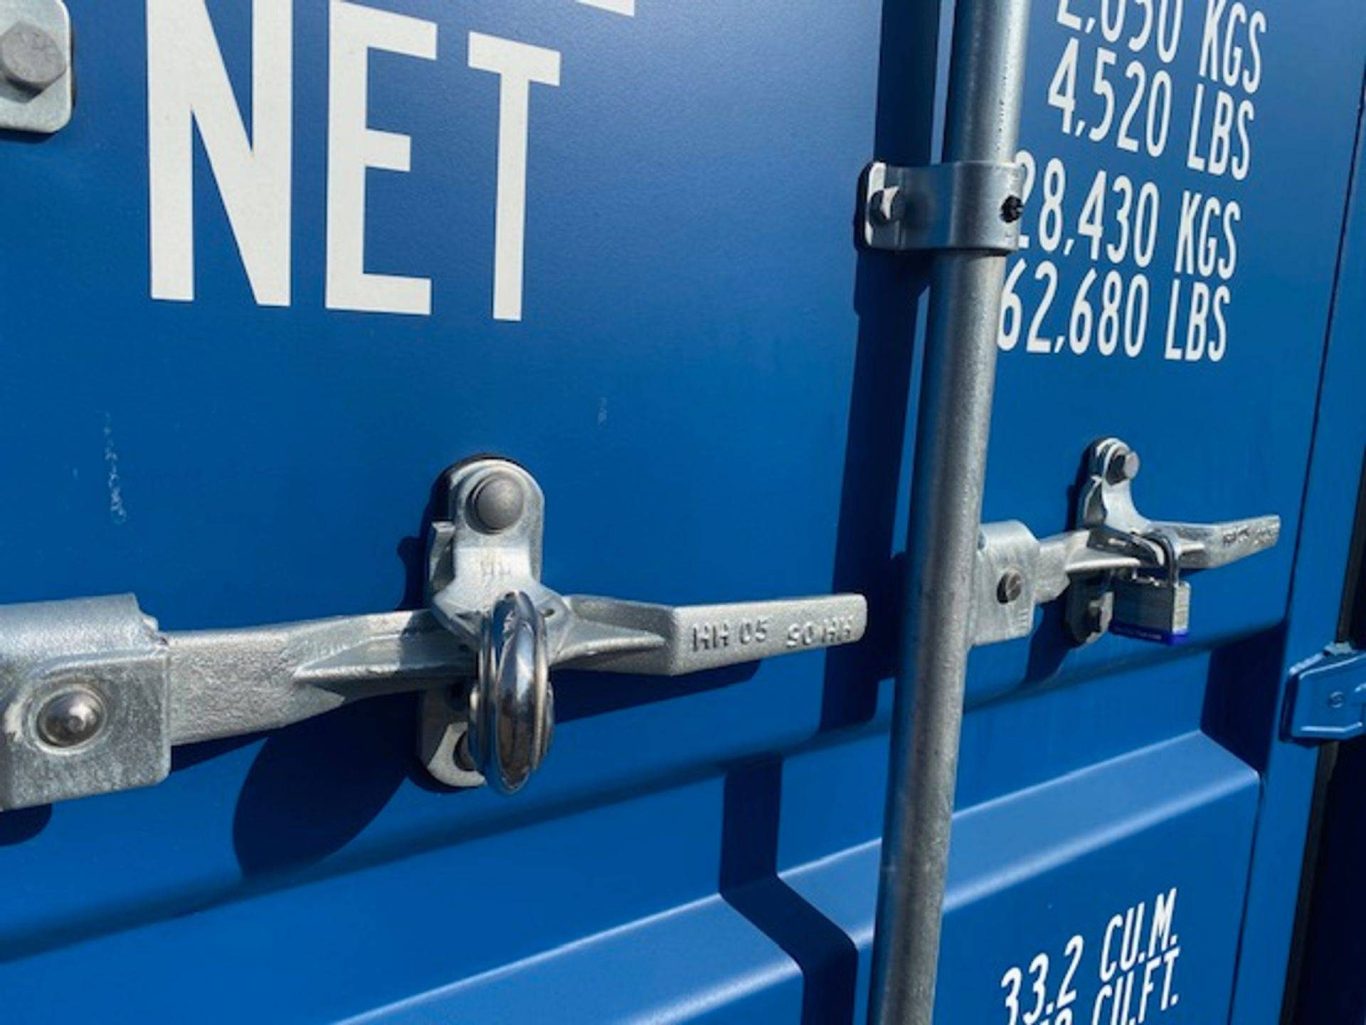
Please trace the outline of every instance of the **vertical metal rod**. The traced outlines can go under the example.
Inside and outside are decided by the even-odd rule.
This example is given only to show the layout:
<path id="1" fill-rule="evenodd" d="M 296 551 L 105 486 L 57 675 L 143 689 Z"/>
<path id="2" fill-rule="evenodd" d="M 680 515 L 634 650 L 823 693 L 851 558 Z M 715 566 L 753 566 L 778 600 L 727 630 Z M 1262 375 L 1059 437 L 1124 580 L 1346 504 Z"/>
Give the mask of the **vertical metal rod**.
<path id="1" fill-rule="evenodd" d="M 913 478 L 908 548 L 907 604 L 896 687 L 869 1010 L 872 1025 L 931 1025 L 932 1020 L 970 638 L 973 570 L 980 520 L 1006 256 L 953 251 L 936 256 L 933 267 Z M 1029 0 L 957 0 L 954 25 L 943 160 L 1012 162 L 1016 149 L 1022 101 Z"/>

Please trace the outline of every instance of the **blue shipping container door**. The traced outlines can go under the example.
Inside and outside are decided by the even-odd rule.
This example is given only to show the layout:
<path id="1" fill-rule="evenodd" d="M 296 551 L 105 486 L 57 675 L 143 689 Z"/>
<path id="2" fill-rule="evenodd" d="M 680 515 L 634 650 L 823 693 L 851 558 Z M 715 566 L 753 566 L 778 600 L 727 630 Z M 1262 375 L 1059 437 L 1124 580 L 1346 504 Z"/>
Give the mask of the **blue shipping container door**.
<path id="1" fill-rule="evenodd" d="M 1366 725 L 1360 700 L 1361 649 L 1366 646 L 1366 585 L 1362 559 L 1366 552 L 1366 488 L 1353 486 L 1358 479 L 1366 483 L 1366 421 L 1360 416 L 1360 383 L 1366 370 L 1366 346 L 1361 345 L 1363 305 L 1366 301 L 1366 179 L 1359 127 L 1350 205 L 1345 227 L 1315 445 L 1306 500 L 1306 521 L 1324 525 L 1315 542 L 1302 545 L 1291 609 L 1290 651 L 1299 653 L 1287 702 L 1287 733 L 1304 726 L 1336 728 L 1338 739 L 1321 747 L 1323 734 L 1278 746 L 1269 797 L 1277 790 L 1302 789 L 1317 766 L 1319 797 L 1305 863 L 1304 894 L 1290 998 L 1297 1025 L 1354 1021 L 1366 1014 L 1366 994 L 1352 966 L 1361 958 L 1360 920 L 1363 902 L 1350 880 L 1360 863 L 1362 848 L 1361 784 L 1366 741 L 1359 739 Z M 1332 687 L 1308 686 L 1315 676 L 1332 679 Z"/>
<path id="2" fill-rule="evenodd" d="M 865 1018 L 902 573 L 928 261 L 859 249 L 850 226 L 865 165 L 933 163 L 942 138 L 952 1 L 600 0 L 327 0 L 70 0 L 77 102 L 71 123 L 51 136 L 0 133 L 0 212 L 11 256 L 0 279 L 0 442 L 9 498 L 0 512 L 0 604 L 133 592 L 164 631 L 228 628 L 423 607 L 428 530 L 443 514 L 439 475 L 456 461 L 491 452 L 520 463 L 545 492 L 543 582 L 560 591 L 685 605 L 853 591 L 869 598 L 869 633 L 859 645 L 672 678 L 556 670 L 554 746 L 529 786 L 516 796 L 439 785 L 416 756 L 419 697 L 393 693 L 280 729 L 176 748 L 169 777 L 158 785 L 0 813 L 0 984 L 6 1021 L 558 1021 L 855 1022 Z M 1275 1025 L 1287 972 L 1316 751 L 1281 737 L 1288 668 L 1333 639 L 1342 581 L 1323 566 L 1350 538 L 1355 486 L 1309 481 L 1308 465 L 1347 433 L 1355 409 L 1325 356 L 1361 102 L 1366 9 L 1351 0 L 1034 0 L 1020 160 L 1025 170 L 1021 250 L 1008 263 L 984 521 L 1021 520 L 1040 538 L 1072 528 L 1087 446 L 1118 436 L 1142 455 L 1134 499 L 1146 515 L 1201 524 L 1278 513 L 1281 541 L 1266 554 L 1192 577 L 1189 637 L 1171 646 L 1111 634 L 1078 648 L 1053 602 L 1030 637 L 976 649 L 971 660 L 936 1020 L 1007 1025 Z"/>

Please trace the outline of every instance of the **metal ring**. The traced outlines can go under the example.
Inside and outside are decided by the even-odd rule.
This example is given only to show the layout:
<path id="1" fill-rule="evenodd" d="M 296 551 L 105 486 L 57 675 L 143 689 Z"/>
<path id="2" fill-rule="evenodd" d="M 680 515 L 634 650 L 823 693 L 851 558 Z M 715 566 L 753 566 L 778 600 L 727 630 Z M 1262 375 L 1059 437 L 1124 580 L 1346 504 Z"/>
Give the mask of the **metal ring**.
<path id="1" fill-rule="evenodd" d="M 521 790 L 548 752 L 553 731 L 553 693 L 550 686 L 544 617 L 525 592 L 509 592 L 497 601 L 483 624 L 477 677 L 470 694 L 468 749 L 472 762 L 493 788 L 508 795 Z"/>

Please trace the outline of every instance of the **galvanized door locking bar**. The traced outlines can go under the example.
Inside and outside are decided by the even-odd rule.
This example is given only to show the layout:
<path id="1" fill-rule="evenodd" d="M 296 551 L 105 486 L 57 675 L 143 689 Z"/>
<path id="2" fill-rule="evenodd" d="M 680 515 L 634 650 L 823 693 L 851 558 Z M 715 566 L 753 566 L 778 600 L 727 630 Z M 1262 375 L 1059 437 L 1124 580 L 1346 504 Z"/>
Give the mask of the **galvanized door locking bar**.
<path id="1" fill-rule="evenodd" d="M 1039 540 L 1019 521 L 985 524 L 981 529 L 975 577 L 973 641 L 980 645 L 1026 636 L 1033 630 L 1035 607 L 1067 594 L 1066 622 L 1076 643 L 1089 643 L 1108 631 L 1173 645 L 1186 638 L 1189 622 L 1190 585 L 1181 575 L 1185 572 L 1219 567 L 1273 547 L 1279 539 L 1280 517 L 1269 515 L 1214 524 L 1200 524 L 1149 520 L 1136 510 L 1131 487 L 1141 465 L 1137 453 L 1120 439 L 1110 438 L 1096 443 L 1088 453 L 1087 476 L 1078 498 L 1075 530 Z"/>
<path id="2" fill-rule="evenodd" d="M 868 1015 L 871 1025 L 930 1025 L 933 1013 L 971 626 L 976 541 L 979 531 L 1006 255 L 1017 247 L 1021 194 L 1013 171 L 1022 101 L 1029 0 L 956 0 L 941 169 L 924 177 L 926 195 L 904 197 L 869 188 L 863 204 L 864 243 L 876 248 L 933 250 L 912 479 L 906 566 L 906 602 L 895 692 Z M 866 187 L 876 182 L 876 166 L 865 177 Z M 914 185 L 914 176 L 892 185 Z"/>
<path id="3" fill-rule="evenodd" d="M 544 499 L 537 482 L 522 468 L 505 460 L 483 459 L 462 465 L 448 477 L 448 517 L 433 524 L 428 555 L 429 609 L 234 630 L 162 633 L 130 595 L 0 607 L 0 808 L 16 808 L 157 783 L 169 773 L 172 746 L 281 727 L 370 696 L 423 690 L 420 755 L 434 777 L 455 786 L 489 785 L 508 794 L 523 786 L 549 749 L 554 722 L 550 668 L 564 664 L 606 672 L 672 676 L 860 640 L 866 627 L 866 601 L 856 595 L 678 608 L 587 596 L 562 596 L 540 582 Z"/>

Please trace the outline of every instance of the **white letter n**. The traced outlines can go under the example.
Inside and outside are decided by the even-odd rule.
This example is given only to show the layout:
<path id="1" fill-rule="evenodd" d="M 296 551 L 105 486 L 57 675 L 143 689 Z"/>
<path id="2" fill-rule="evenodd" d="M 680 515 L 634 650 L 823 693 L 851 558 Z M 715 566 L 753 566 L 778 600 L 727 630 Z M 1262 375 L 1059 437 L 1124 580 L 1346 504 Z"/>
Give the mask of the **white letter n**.
<path id="1" fill-rule="evenodd" d="M 187 301 L 195 298 L 193 135 L 197 124 L 256 301 L 263 306 L 288 306 L 290 301 L 292 94 L 292 0 L 253 0 L 252 132 L 249 140 L 203 0 L 147 0 L 151 293 L 154 298 Z"/>

